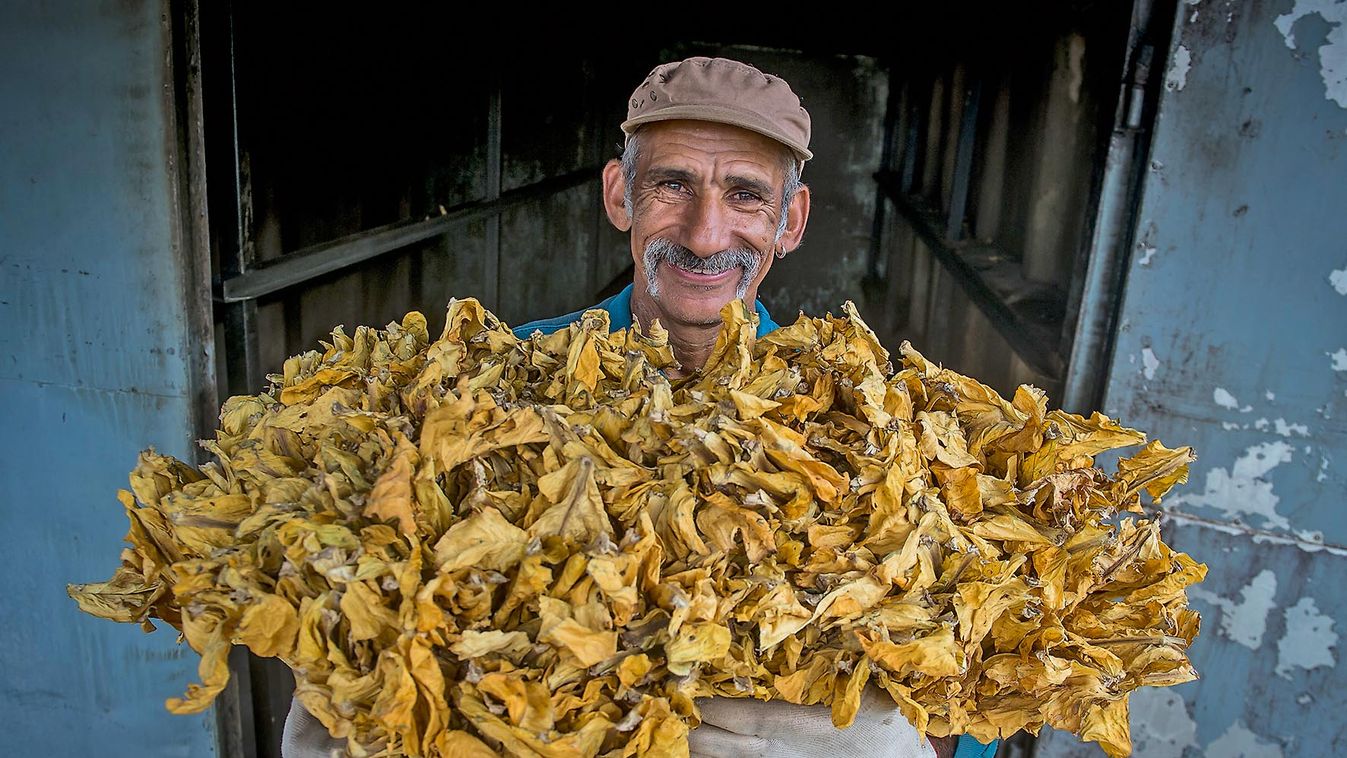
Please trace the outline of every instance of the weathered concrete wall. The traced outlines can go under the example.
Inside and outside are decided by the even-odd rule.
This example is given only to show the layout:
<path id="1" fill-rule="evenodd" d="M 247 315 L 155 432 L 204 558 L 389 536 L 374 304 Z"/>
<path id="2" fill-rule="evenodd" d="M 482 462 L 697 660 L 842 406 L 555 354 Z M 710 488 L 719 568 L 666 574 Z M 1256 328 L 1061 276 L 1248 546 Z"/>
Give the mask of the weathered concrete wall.
<path id="1" fill-rule="evenodd" d="M 1347 747 L 1347 679 L 1340 662 L 1347 619 L 1347 520 L 1342 518 L 1347 475 L 1347 219 L 1347 4 L 1308 0 L 1257 3 L 1181 2 L 1154 137 L 1104 410 L 1168 443 L 1193 445 L 1199 457 L 1189 483 L 1164 502 L 1169 542 L 1209 565 L 1209 579 L 1190 594 L 1204 618 L 1204 630 L 1190 653 L 1202 679 L 1170 690 L 1141 692 L 1133 701 L 1132 724 L 1138 756 L 1335 755 Z M 1039 756 L 1098 755 L 1056 733 L 1039 741 Z"/>
<path id="2" fill-rule="evenodd" d="M 103 581 L 115 570 L 128 522 L 115 496 L 145 446 L 189 460 L 195 456 L 193 417 L 207 383 L 199 373 L 212 361 L 210 340 L 192 318 L 208 300 L 205 274 L 195 271 L 183 248 L 168 60 L 167 2 L 46 3 L 35 0 L 0 4 L 0 418 L 4 422 L 0 440 L 0 572 L 5 578 L 0 620 L 0 708 L 4 754 L 18 756 L 214 756 L 214 715 L 174 716 L 162 704 L 196 679 L 196 656 L 167 629 L 148 635 L 138 628 L 85 616 L 65 594 L 66 582 Z"/>
<path id="3" fill-rule="evenodd" d="M 865 308 L 861 287 L 870 250 L 875 198 L 874 172 L 880 164 L 884 115 L 888 94 L 888 75 L 872 58 L 857 56 L 804 57 L 790 53 L 729 49 L 724 54 L 737 57 L 788 80 L 811 114 L 813 133 L 811 149 L 816 157 L 807 163 L 801 178 L 810 186 L 812 207 L 802 247 L 774 264 L 760 291 L 760 297 L 779 323 L 792 323 L 800 310 L 816 316 L 828 311 L 838 312 L 843 302 L 850 299 Z"/>

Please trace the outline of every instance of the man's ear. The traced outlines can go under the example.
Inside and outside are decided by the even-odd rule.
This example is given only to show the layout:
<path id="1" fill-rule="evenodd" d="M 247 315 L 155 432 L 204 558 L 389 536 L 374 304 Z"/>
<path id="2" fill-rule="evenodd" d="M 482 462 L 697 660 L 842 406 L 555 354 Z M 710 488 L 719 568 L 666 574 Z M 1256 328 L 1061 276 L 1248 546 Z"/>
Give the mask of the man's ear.
<path id="1" fill-rule="evenodd" d="M 791 252 L 800 246 L 806 227 L 810 208 L 810 191 L 808 186 L 802 184 L 792 199 L 787 214 L 787 222 L 785 230 L 780 239 L 779 244 L 783 252 Z"/>
<path id="2" fill-rule="evenodd" d="M 605 210 L 610 221 L 619 231 L 626 232 L 631 229 L 632 223 L 625 204 L 625 182 L 621 162 L 614 158 L 606 164 L 603 171 L 603 197 Z"/>

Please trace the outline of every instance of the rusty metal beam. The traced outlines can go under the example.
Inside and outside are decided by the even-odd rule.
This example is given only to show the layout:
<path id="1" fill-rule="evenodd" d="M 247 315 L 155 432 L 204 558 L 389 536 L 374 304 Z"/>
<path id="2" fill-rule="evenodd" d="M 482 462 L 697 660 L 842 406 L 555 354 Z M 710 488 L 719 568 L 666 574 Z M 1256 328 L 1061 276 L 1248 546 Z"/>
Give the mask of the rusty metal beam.
<path id="1" fill-rule="evenodd" d="M 284 256 L 275 263 L 226 278 L 222 284 L 220 298 L 223 303 L 237 303 L 252 300 L 388 253 L 445 233 L 459 226 L 476 220 L 496 218 L 505 210 L 542 199 L 595 178 L 602 168 L 593 166 L 502 193 L 497 200 L 475 201 L 458 206 L 444 215 L 422 221 L 403 221 L 364 231 L 330 242 L 299 250 Z M 489 276 L 488 287 L 495 278 Z"/>

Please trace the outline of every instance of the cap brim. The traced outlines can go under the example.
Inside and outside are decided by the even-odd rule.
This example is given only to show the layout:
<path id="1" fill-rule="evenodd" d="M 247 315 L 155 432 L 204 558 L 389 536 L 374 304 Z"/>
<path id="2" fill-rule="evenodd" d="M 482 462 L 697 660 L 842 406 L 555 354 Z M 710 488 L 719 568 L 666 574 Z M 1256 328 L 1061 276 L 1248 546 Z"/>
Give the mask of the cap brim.
<path id="1" fill-rule="evenodd" d="M 703 104 L 704 105 L 673 105 L 624 121 L 620 128 L 628 135 L 632 135 L 637 127 L 654 122 L 672 120 L 695 120 L 722 123 L 746 129 L 767 137 L 782 144 L 792 151 L 801 163 L 812 159 L 813 153 L 805 147 L 773 127 L 771 123 L 739 110 Z"/>

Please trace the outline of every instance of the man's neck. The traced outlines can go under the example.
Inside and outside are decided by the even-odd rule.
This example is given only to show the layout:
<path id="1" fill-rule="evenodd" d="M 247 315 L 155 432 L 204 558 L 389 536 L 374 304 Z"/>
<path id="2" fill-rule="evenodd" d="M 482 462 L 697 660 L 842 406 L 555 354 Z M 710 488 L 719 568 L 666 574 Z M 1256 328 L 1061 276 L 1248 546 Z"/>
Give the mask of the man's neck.
<path id="1" fill-rule="evenodd" d="M 721 327 L 720 323 L 704 326 L 674 322 L 662 316 L 655 304 L 646 298 L 633 296 L 631 304 L 633 317 L 644 331 L 657 319 L 668 332 L 670 346 L 679 364 L 679 369 L 670 369 L 665 372 L 670 378 L 681 378 L 701 369 L 712 352 Z"/>

